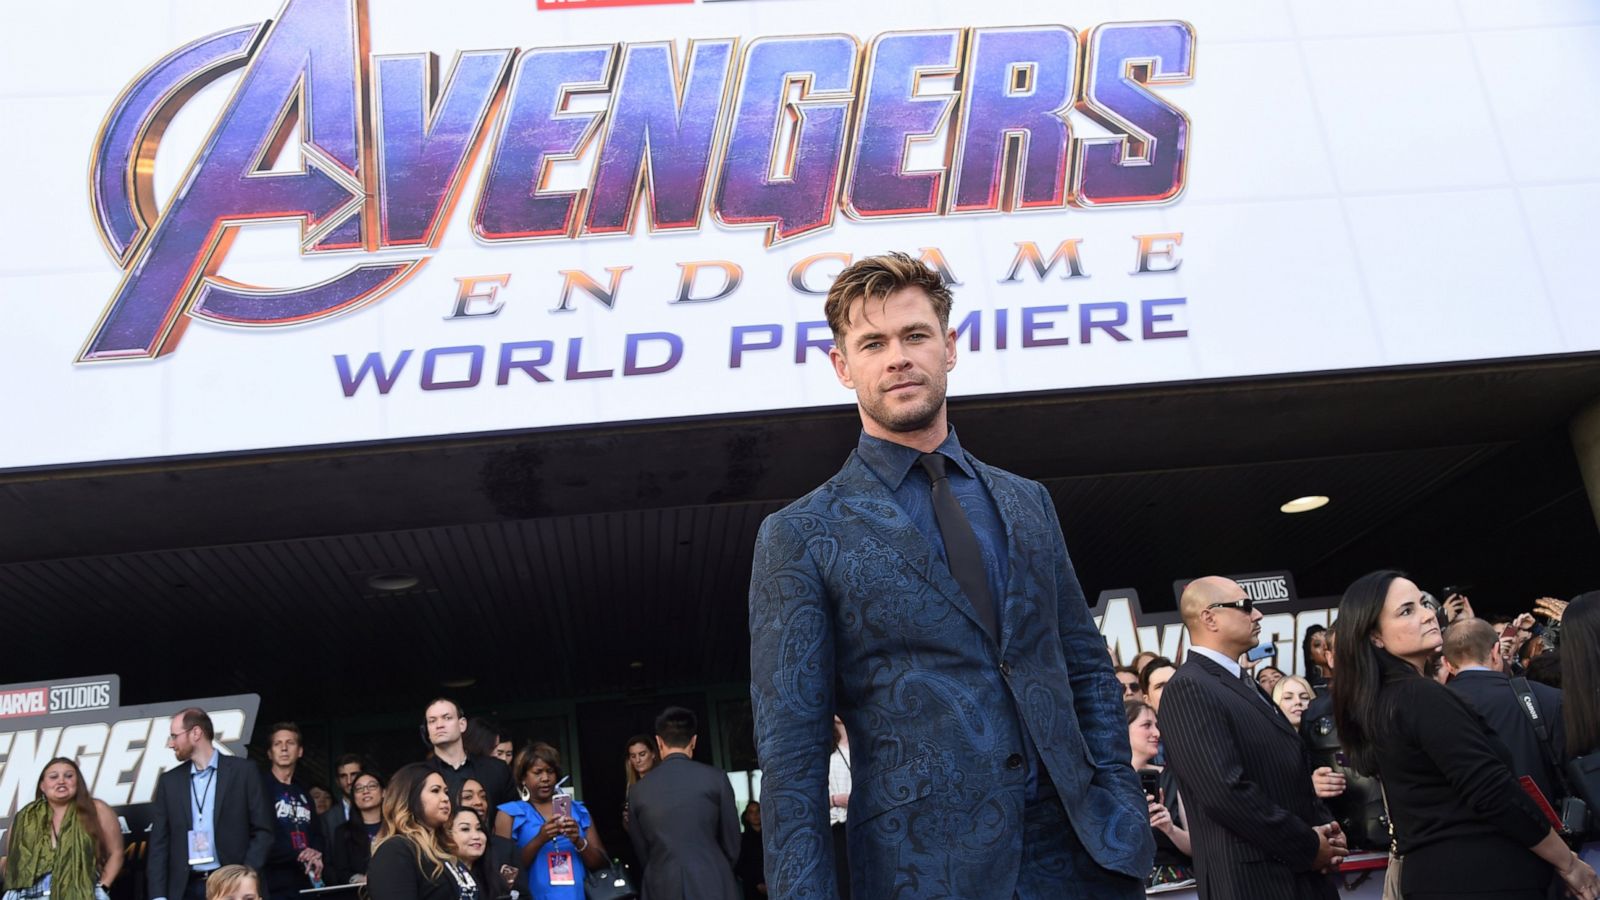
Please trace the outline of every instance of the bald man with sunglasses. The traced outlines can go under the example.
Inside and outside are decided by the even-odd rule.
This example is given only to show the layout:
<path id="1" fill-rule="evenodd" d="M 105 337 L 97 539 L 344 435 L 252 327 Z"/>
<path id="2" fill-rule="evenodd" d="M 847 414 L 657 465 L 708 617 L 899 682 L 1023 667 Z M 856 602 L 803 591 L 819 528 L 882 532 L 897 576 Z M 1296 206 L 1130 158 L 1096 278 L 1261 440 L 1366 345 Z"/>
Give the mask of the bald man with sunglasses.
<path id="1" fill-rule="evenodd" d="M 1300 900 L 1334 900 L 1338 892 L 1328 875 L 1347 852 L 1344 835 L 1313 791 L 1309 758 L 1296 730 L 1240 666 L 1237 658 L 1259 642 L 1261 614 L 1241 586 L 1229 579 L 1212 576 L 1192 581 L 1182 592 L 1179 607 L 1189 635 L 1189 655 L 1165 687 L 1159 718 L 1166 754 L 1184 797 L 1201 900 L 1241 897 L 1267 897 Z"/>

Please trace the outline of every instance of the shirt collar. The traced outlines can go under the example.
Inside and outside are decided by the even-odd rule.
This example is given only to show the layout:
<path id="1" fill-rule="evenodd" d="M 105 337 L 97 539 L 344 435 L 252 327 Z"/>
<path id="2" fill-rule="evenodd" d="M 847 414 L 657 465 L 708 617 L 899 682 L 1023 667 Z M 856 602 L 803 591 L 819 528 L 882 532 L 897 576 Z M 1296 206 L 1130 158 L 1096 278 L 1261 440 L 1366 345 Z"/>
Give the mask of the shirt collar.
<path id="1" fill-rule="evenodd" d="M 1478 665 L 1469 665 L 1457 669 L 1457 673 L 1476 672 L 1487 672 L 1493 674 L 1502 674 L 1486 666 Z"/>
<path id="2" fill-rule="evenodd" d="M 220 754 L 214 746 L 211 755 L 207 765 L 203 768 L 196 766 L 191 760 L 191 772 L 192 776 L 197 777 L 203 775 L 206 770 L 216 770 L 218 767 L 218 758 Z"/>
<path id="3" fill-rule="evenodd" d="M 863 431 L 859 438 L 857 452 L 869 469 L 892 491 L 898 490 L 909 472 L 917 465 L 922 452 L 914 448 L 875 437 Z M 960 445 L 955 429 L 951 426 L 945 439 L 935 450 L 956 464 L 960 471 L 968 477 L 977 477 Z"/>
<path id="4" fill-rule="evenodd" d="M 1223 667 L 1235 678 L 1239 677 L 1242 670 L 1239 663 L 1212 649 L 1199 646 L 1189 646 L 1189 652 L 1199 654 Z"/>

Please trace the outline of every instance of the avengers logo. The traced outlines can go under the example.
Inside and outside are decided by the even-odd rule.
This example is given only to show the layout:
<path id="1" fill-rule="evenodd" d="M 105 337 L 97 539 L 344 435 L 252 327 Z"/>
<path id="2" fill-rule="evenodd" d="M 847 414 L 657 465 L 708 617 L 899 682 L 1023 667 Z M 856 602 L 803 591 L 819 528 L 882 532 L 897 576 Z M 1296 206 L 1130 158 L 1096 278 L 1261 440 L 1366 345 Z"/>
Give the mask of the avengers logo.
<path id="1" fill-rule="evenodd" d="M 124 275 L 79 355 L 78 362 L 152 359 L 175 350 L 190 319 L 241 327 L 282 327 L 345 314 L 395 291 L 432 256 L 484 145 L 489 145 L 481 189 L 471 203 L 470 230 L 485 245 L 633 234 L 642 216 L 650 233 L 698 231 L 709 217 L 721 229 L 762 229 L 767 247 L 831 228 L 838 212 L 860 221 L 1170 203 L 1185 187 L 1189 120 L 1155 90 L 1193 80 L 1193 28 L 1181 21 L 1103 23 L 1081 34 L 1062 25 L 891 32 L 863 43 L 846 34 L 691 40 L 680 55 L 672 41 L 457 52 L 443 77 L 432 53 L 370 54 L 365 0 L 287 0 L 277 19 L 210 35 L 176 49 L 133 80 L 109 111 L 93 150 L 90 178 L 95 224 Z M 310 286 L 276 287 L 242 283 L 219 274 L 238 228 L 276 220 L 299 223 L 302 255 L 350 253 L 367 257 L 336 276 Z M 159 209 L 153 186 L 154 161 L 168 123 L 198 90 L 238 71 L 236 85 L 171 197 Z M 549 186 L 553 164 L 592 157 L 586 187 L 560 191 Z M 945 148 L 939 166 L 909 169 L 908 158 L 919 143 Z M 274 164 L 291 139 L 299 143 L 303 165 L 288 171 Z M 1074 135 L 1073 112 L 1105 129 L 1091 137 Z M 573 98 L 602 98 L 601 111 L 579 110 Z"/>

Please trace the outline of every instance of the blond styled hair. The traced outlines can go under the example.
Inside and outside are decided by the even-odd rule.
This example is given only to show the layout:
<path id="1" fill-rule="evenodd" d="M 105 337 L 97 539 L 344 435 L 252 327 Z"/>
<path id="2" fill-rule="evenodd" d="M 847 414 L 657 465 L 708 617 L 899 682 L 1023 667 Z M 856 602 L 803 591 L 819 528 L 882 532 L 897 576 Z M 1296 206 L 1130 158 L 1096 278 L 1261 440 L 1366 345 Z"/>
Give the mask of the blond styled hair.
<path id="1" fill-rule="evenodd" d="M 429 776 L 438 774 L 424 763 L 411 763 L 401 768 L 391 779 L 385 792 L 382 809 L 382 823 L 372 849 L 374 853 L 386 841 L 398 838 L 408 840 L 414 848 L 419 869 L 430 878 L 438 878 L 451 863 L 452 856 L 445 847 L 441 833 L 423 823 L 420 815 L 422 794 Z"/>
<path id="2" fill-rule="evenodd" d="M 921 288 L 929 297 L 942 328 L 947 328 L 954 297 L 938 272 L 921 261 L 903 252 L 895 251 L 886 254 L 862 258 L 844 269 L 829 287 L 824 306 L 825 316 L 836 341 L 840 341 L 847 328 L 851 306 L 858 299 L 884 298 L 904 288 L 913 287 Z"/>
<path id="3" fill-rule="evenodd" d="M 257 872 L 249 866 L 237 864 L 229 864 L 214 871 L 206 878 L 205 887 L 206 900 L 217 900 L 232 893 L 246 878 L 256 883 L 256 893 L 260 895 L 261 881 Z"/>

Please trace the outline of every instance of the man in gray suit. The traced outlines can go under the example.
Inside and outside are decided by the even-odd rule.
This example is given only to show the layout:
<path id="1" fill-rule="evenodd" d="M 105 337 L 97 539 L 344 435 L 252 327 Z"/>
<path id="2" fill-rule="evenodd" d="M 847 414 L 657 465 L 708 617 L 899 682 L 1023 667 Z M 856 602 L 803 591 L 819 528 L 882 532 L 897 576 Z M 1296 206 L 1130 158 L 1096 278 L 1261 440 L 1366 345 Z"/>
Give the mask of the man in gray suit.
<path id="1" fill-rule="evenodd" d="M 691 759 L 697 742 L 695 713 L 680 707 L 669 707 L 656 718 L 655 731 L 661 762 L 629 791 L 629 835 L 643 866 L 642 900 L 739 900 L 740 893 L 732 871 L 740 850 L 739 824 L 731 786 L 724 772 Z"/>

